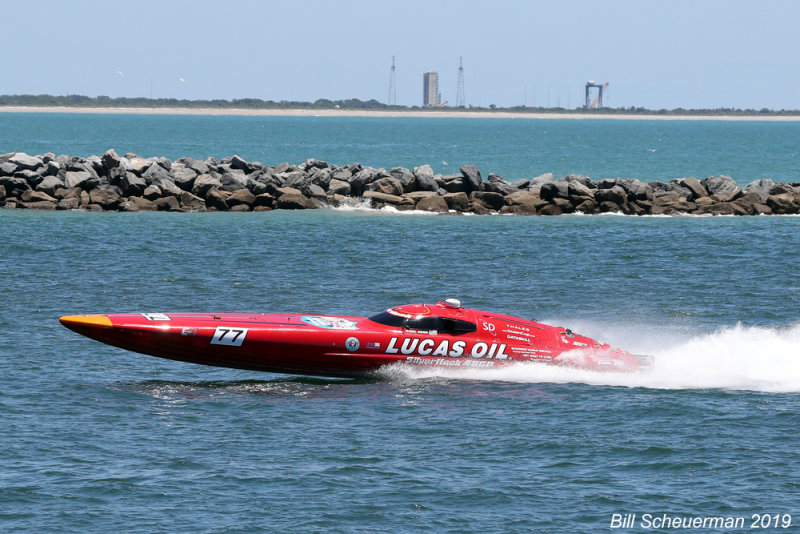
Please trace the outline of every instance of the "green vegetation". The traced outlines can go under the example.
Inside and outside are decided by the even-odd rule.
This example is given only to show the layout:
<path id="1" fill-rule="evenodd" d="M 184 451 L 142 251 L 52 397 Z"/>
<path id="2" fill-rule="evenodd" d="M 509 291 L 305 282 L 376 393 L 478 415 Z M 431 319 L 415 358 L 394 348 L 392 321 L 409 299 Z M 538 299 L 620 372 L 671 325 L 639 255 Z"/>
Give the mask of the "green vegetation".
<path id="1" fill-rule="evenodd" d="M 383 110 L 410 109 L 403 106 L 389 106 L 375 100 L 363 101 L 358 99 L 336 100 L 321 99 L 312 103 L 296 101 L 266 101 L 255 98 L 249 98 L 229 100 L 182 100 L 171 98 L 152 99 L 141 97 L 130 98 L 126 97 L 113 98 L 106 96 L 91 97 L 80 95 L 54 96 L 50 95 L 0 95 L 0 106 L 60 107 L 97 108 L 113 107 L 118 108 L 176 108 L 199 109 L 331 109 L 337 106 L 341 109 Z"/>
<path id="2" fill-rule="evenodd" d="M 682 108 L 653 110 L 641 107 L 585 109 L 581 107 L 572 109 L 518 106 L 503 108 L 493 104 L 488 107 L 474 107 L 462 108 L 451 107 L 431 108 L 413 107 L 384 104 L 373 99 L 366 101 L 355 99 L 338 100 L 320 99 L 313 102 L 289 101 L 275 101 L 250 98 L 227 100 L 182 100 L 171 98 L 152 99 L 141 97 L 132 98 L 126 97 L 113 98 L 106 96 L 91 97 L 80 95 L 55 96 L 49 95 L 0 95 L 0 106 L 95 108 L 169 108 L 202 109 L 301 110 L 332 109 L 390 111 L 443 111 L 532 113 L 606 115 L 720 116 L 800 116 L 800 110 L 742 109 L 728 108 L 706 109 L 686 109 Z"/>

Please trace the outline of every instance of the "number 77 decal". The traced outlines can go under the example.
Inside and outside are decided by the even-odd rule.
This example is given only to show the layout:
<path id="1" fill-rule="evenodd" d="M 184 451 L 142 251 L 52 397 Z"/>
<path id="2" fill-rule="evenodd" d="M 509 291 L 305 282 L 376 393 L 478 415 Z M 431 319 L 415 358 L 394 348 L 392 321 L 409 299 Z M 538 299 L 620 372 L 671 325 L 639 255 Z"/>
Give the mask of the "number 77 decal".
<path id="1" fill-rule="evenodd" d="M 217 327 L 209 344 L 236 346 L 241 346 L 246 337 L 248 330 L 247 328 L 221 327 Z"/>

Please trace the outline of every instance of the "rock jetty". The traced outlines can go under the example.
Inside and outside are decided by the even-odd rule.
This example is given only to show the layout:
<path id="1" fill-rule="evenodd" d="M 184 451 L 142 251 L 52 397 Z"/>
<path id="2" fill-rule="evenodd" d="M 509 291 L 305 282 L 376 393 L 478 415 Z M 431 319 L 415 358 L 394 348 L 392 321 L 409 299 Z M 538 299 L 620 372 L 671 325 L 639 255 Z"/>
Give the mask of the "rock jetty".
<path id="1" fill-rule="evenodd" d="M 172 161 L 166 158 L 143 158 L 131 153 L 120 156 L 112 149 L 99 156 L 84 157 L 51 154 L 33 156 L 23 153 L 0 154 L 0 207 L 52 210 L 123 211 L 157 210 L 166 211 L 263 211 L 275 209 L 311 209 L 368 201 L 373 208 L 390 206 L 398 210 L 420 210 L 441 213 L 455 213 L 540 215 L 618 213 L 633 215 L 703 214 L 722 215 L 800 214 L 800 183 L 782 183 L 767 179 L 757 180 L 742 188 L 729 176 L 677 178 L 666 183 L 625 178 L 605 178 L 596 182 L 584 175 L 571 175 L 555 178 L 551 172 L 531 179 L 508 181 L 493 173 L 484 180 L 476 165 L 462 165 L 458 174 L 446 175 L 435 174 L 430 165 L 408 168 L 376 169 L 356 163 L 340 167 L 312 158 L 296 166 L 287 163 L 271 166 L 246 161 L 235 155 L 221 160 L 182 158 Z"/>

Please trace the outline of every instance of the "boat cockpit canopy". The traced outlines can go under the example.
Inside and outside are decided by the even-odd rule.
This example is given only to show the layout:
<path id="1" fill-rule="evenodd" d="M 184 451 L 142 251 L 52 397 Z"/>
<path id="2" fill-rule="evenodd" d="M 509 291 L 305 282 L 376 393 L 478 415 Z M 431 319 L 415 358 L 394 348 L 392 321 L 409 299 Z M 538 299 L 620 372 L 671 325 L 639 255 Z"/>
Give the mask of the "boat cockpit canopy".
<path id="1" fill-rule="evenodd" d="M 460 335 L 474 332 L 478 329 L 475 324 L 464 320 L 445 317 L 431 316 L 403 317 L 385 311 L 371 316 L 368 319 L 374 322 L 388 326 L 402 328 L 408 330 L 433 331 L 443 334 Z"/>

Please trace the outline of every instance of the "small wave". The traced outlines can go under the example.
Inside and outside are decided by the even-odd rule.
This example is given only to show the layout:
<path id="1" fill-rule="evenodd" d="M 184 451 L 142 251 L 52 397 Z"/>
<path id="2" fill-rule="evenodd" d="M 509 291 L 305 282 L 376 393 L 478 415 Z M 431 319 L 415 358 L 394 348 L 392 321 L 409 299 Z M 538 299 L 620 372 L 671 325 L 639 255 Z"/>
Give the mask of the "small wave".
<path id="1" fill-rule="evenodd" d="M 399 210 L 392 206 L 384 206 L 380 208 L 375 208 L 372 206 L 371 199 L 361 199 L 349 198 L 337 206 L 329 206 L 330 210 L 342 212 L 363 212 L 377 214 L 384 214 L 410 216 L 434 216 L 441 215 L 440 213 L 420 210 Z"/>
<path id="2" fill-rule="evenodd" d="M 262 396 L 277 398 L 311 398 L 337 395 L 339 390 L 337 386 L 367 383 L 367 379 L 330 379 L 300 376 L 298 377 L 283 377 L 270 380 L 199 381 L 195 382 L 154 380 L 120 383 L 113 387 L 119 391 L 142 394 L 171 403 L 184 403 L 189 401 L 219 398 Z"/>
<path id="3" fill-rule="evenodd" d="M 440 213 L 420 210 L 399 210 L 392 206 L 385 206 L 378 210 L 382 213 L 386 213 L 395 215 L 414 216 L 436 216 L 441 215 Z"/>
<path id="4" fill-rule="evenodd" d="M 369 199 L 346 197 L 342 202 L 337 205 L 327 205 L 328 209 L 335 211 L 351 212 L 354 211 L 376 211 L 372 206 L 371 200 Z"/>

